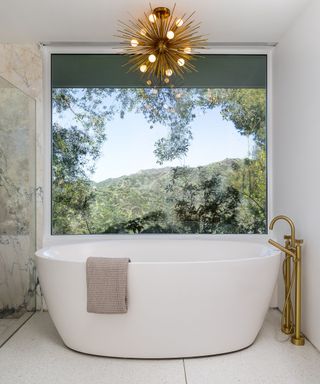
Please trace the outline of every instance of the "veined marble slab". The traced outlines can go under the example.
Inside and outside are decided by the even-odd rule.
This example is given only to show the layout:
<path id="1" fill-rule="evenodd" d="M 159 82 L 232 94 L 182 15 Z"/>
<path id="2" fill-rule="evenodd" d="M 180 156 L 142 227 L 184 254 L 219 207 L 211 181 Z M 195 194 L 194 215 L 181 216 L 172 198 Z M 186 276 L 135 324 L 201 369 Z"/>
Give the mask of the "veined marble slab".
<path id="1" fill-rule="evenodd" d="M 36 148 L 35 141 L 35 101 L 20 90 L 4 80 L 0 80 L 0 87 L 0 221 L 0 318 L 16 312 L 17 316 L 34 307 L 34 297 L 35 275 L 33 257 L 35 249 L 35 213 L 36 170 L 35 155 Z"/>

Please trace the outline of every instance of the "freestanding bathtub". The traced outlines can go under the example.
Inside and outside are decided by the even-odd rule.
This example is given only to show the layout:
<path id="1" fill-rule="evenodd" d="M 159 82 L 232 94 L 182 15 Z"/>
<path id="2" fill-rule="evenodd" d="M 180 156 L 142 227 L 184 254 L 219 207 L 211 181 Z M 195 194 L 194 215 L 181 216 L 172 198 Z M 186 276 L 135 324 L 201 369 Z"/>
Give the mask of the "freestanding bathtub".
<path id="1" fill-rule="evenodd" d="M 170 358 L 200 356 L 219 354 L 243 349 L 253 343 L 260 329 L 269 306 L 278 273 L 280 260 L 279 252 L 259 243 L 252 242 L 215 240 L 175 240 L 130 239 L 101 241 L 54 246 L 40 250 L 35 254 L 42 290 L 52 319 L 65 344 L 72 349 L 86 353 L 107 356 L 133 358 Z M 124 314 L 98 314 L 86 313 L 86 260 L 88 256 L 107 257 L 128 257 L 132 260 L 128 268 L 128 312 Z"/>

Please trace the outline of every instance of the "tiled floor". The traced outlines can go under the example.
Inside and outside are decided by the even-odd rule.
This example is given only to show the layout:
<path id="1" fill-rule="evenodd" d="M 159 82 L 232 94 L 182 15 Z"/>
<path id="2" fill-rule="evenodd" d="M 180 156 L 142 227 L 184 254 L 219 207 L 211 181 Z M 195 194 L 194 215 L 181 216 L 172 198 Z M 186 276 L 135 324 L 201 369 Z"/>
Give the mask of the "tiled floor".
<path id="1" fill-rule="evenodd" d="M 19 318 L 10 318 L 0 319 L 0 346 L 5 343 L 12 334 L 14 334 L 17 329 L 22 325 L 23 325 L 26 320 L 28 320 L 32 314 L 32 313 L 28 312 L 30 313 L 26 313 L 22 314 Z"/>
<path id="2" fill-rule="evenodd" d="M 17 321 L 17 319 L 0 319 L 0 338 L 6 331 L 7 333 L 8 329 L 12 327 Z"/>
<path id="3" fill-rule="evenodd" d="M 104 384 L 237 384 L 241 383 L 250 384 L 320 384 L 320 354 L 309 342 L 303 347 L 295 347 L 289 341 L 285 341 L 285 336 L 278 331 L 280 316 L 278 311 L 271 310 L 268 314 L 263 328 L 253 346 L 245 350 L 225 355 L 202 358 L 167 360 L 129 360 L 89 356 L 72 351 L 64 347 L 47 313 L 36 313 L 0 350 L 0 384 Z"/>

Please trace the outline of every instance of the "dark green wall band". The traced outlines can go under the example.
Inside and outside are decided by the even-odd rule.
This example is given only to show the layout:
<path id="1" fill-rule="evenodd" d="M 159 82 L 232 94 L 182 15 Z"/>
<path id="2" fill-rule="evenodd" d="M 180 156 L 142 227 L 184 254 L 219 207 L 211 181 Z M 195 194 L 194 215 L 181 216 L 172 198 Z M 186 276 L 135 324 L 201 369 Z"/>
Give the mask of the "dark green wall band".
<path id="1" fill-rule="evenodd" d="M 100 87 L 121 88 L 142 87 L 146 86 L 145 81 L 138 72 L 127 73 L 128 69 L 125 65 L 128 59 L 126 56 L 117 54 L 52 54 L 51 59 L 52 83 L 52 87 L 57 88 L 71 88 Z M 198 72 L 186 73 L 183 80 L 176 78 L 173 82 L 176 87 L 213 88 L 266 88 L 267 80 L 267 55 L 202 55 L 194 62 Z"/>

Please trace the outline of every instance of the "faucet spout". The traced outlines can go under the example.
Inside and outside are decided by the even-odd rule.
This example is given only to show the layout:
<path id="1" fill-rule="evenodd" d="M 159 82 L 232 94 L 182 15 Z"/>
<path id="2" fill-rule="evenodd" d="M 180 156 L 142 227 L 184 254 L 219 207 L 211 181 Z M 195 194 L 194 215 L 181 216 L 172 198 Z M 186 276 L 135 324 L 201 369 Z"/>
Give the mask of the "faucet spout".
<path id="1" fill-rule="evenodd" d="M 288 255 L 290 255 L 294 260 L 296 256 L 295 253 L 294 253 L 288 249 L 284 247 L 280 244 L 271 239 L 268 240 L 269 243 L 277 248 Z"/>
<path id="2" fill-rule="evenodd" d="M 291 232 L 290 238 L 291 242 L 291 247 L 295 247 L 295 226 L 292 220 L 288 217 L 284 215 L 278 215 L 271 220 L 269 227 L 270 230 L 273 230 L 274 224 L 279 220 L 283 220 L 287 222 L 289 224 Z M 274 243 L 273 245 L 275 245 Z"/>

